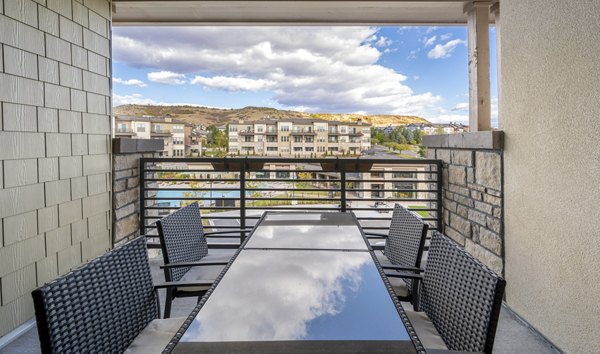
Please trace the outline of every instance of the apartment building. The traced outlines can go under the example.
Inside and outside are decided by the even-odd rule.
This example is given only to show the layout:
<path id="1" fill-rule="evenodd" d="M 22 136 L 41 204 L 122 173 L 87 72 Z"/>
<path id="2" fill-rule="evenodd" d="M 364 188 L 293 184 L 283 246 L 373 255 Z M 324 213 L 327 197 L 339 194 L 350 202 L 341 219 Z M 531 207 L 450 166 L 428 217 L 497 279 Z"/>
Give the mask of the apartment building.
<path id="1" fill-rule="evenodd" d="M 113 137 L 126 137 L 144 139 L 155 139 L 159 138 L 164 140 L 164 149 L 160 156 L 167 157 L 179 157 L 190 156 L 192 150 L 199 151 L 201 147 L 199 140 L 195 140 L 192 145 L 192 125 L 169 117 L 158 117 L 144 116 L 140 117 L 134 116 L 114 116 L 113 133 Z"/>
<path id="2" fill-rule="evenodd" d="M 229 138 L 229 152 L 234 154 L 249 155 L 284 156 L 308 156 L 341 155 L 348 154 L 355 155 L 371 147 L 370 129 L 371 125 L 360 121 L 354 122 L 341 122 L 311 119 L 282 119 L 278 120 L 242 121 L 229 124 L 228 128 Z"/>

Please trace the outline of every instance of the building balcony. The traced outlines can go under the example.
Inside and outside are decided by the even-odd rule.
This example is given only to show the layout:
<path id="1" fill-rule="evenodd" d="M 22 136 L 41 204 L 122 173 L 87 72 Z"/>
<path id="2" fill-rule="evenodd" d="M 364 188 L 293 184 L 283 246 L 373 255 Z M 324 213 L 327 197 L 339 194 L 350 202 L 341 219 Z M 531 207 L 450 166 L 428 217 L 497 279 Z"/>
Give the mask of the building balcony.
<path id="1" fill-rule="evenodd" d="M 150 134 L 153 137 L 172 137 L 173 135 L 173 133 L 169 131 L 163 130 L 152 130 Z"/>

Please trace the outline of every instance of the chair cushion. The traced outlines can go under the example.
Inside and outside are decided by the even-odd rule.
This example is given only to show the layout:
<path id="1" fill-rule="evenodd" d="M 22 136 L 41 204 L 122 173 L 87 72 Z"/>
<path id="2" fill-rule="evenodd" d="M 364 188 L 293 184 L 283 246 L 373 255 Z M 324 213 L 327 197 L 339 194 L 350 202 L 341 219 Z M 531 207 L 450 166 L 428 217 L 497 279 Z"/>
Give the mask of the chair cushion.
<path id="1" fill-rule="evenodd" d="M 194 282 L 200 280 L 215 280 L 222 271 L 225 266 L 197 266 L 191 267 L 188 272 L 184 274 L 180 281 L 185 282 Z M 185 287 L 178 287 L 176 291 L 185 292 L 194 292 L 203 291 L 209 289 L 211 285 L 201 285 L 203 286 Z M 202 260 L 206 260 L 207 256 Z"/>
<path id="2" fill-rule="evenodd" d="M 425 312 L 408 311 L 407 306 L 403 306 L 408 317 L 425 349 L 440 349 L 447 350 L 448 348 L 435 327 Z"/>
<path id="3" fill-rule="evenodd" d="M 388 277 L 388 279 L 394 290 L 397 296 L 402 297 L 406 297 L 410 294 L 408 287 L 406 283 L 402 278 Z M 392 265 L 388 258 L 380 250 L 375 252 L 376 257 L 382 266 L 387 265 Z M 387 270 L 387 272 L 394 272 L 391 270 Z"/>
<path id="4" fill-rule="evenodd" d="M 131 354 L 142 354 L 161 353 L 175 334 L 181 327 L 186 318 L 182 317 L 180 318 L 156 319 L 150 322 L 134 340 L 124 353 Z"/>
<path id="5" fill-rule="evenodd" d="M 392 277 L 388 277 L 388 279 L 394 291 L 398 297 L 407 297 L 410 293 L 409 289 L 405 281 L 401 278 Z"/>

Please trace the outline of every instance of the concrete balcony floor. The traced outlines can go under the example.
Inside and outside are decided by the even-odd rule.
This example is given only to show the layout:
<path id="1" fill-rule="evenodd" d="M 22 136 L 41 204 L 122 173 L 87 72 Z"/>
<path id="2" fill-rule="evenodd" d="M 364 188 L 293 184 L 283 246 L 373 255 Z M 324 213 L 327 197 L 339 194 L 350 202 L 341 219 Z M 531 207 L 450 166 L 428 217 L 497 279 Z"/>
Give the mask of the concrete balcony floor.
<path id="1" fill-rule="evenodd" d="M 561 352 L 553 347 L 542 337 L 531 329 L 513 314 L 511 310 L 504 306 L 501 311 L 499 324 L 495 340 L 494 353 L 503 354 L 523 353 L 534 354 L 552 354 Z M 23 335 L 4 348 L 0 350 L 0 354 L 26 354 L 41 353 L 37 333 L 37 329 L 34 327 Z M 172 317 L 183 317 L 188 316 L 190 312 L 196 304 L 196 298 L 179 298 L 173 301 L 172 313 Z M 150 259 L 153 278 L 157 282 L 164 281 L 164 276 L 159 267 L 162 262 L 162 257 L 156 256 Z M 159 295 L 162 301 L 161 306 L 161 311 L 164 307 L 164 291 L 161 291 Z"/>

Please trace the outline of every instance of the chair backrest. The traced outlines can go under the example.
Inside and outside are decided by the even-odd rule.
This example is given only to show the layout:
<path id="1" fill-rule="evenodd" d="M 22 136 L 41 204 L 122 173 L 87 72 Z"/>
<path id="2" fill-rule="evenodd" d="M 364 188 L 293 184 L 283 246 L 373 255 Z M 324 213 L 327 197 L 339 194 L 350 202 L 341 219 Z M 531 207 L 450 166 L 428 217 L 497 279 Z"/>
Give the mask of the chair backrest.
<path id="1" fill-rule="evenodd" d="M 420 293 L 420 307 L 429 317 L 450 350 L 483 352 L 492 353 L 495 334 L 505 286 L 506 282 L 491 270 L 450 239 L 435 230 L 432 235 L 422 287 Z"/>
<path id="2" fill-rule="evenodd" d="M 153 320 L 159 317 L 159 310 L 156 293 L 153 286 L 147 252 L 145 237 L 139 237 L 98 257 L 32 292 L 39 337 L 43 353 L 58 353 L 123 352 L 140 332 Z"/>
<path id="3" fill-rule="evenodd" d="M 204 236 L 202 221 L 198 205 L 197 203 L 192 203 L 163 218 L 157 222 L 158 231 L 161 243 L 163 257 L 165 264 L 172 263 L 199 261 L 208 254 L 208 248 L 206 239 Z M 191 268 L 182 266 L 181 268 L 169 269 L 165 271 L 166 281 L 179 281 L 184 274 Z"/>
<path id="4" fill-rule="evenodd" d="M 384 249 L 384 253 L 392 264 L 409 267 L 420 267 L 424 247 L 428 228 L 428 225 L 424 223 L 420 217 L 399 204 L 395 204 L 388 235 Z M 408 286 L 412 288 L 412 280 L 404 279 Z"/>

